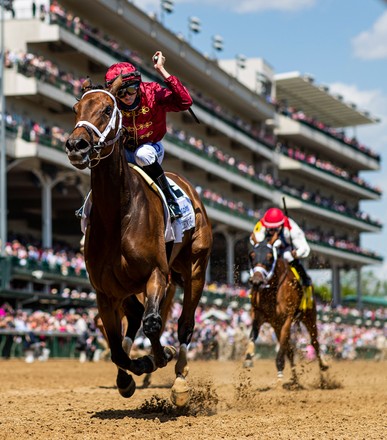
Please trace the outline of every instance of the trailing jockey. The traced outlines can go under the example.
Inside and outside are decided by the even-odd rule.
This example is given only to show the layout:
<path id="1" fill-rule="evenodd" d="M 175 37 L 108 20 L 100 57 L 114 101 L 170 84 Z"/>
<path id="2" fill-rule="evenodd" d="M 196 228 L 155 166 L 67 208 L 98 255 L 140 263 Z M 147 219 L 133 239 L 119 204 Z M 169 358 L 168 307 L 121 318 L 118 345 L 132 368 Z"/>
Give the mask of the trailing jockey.
<path id="1" fill-rule="evenodd" d="M 309 303 L 312 296 L 312 281 L 301 262 L 300 259 L 305 258 L 310 254 L 310 248 L 305 237 L 304 233 L 295 221 L 291 218 L 285 215 L 281 209 L 277 208 L 270 208 L 265 213 L 261 219 L 256 224 L 253 231 L 250 236 L 250 243 L 255 246 L 264 240 L 268 235 L 272 236 L 276 231 L 279 235 L 279 238 L 282 242 L 282 254 L 284 259 L 288 261 L 293 268 L 295 268 L 301 278 L 305 293 Z"/>

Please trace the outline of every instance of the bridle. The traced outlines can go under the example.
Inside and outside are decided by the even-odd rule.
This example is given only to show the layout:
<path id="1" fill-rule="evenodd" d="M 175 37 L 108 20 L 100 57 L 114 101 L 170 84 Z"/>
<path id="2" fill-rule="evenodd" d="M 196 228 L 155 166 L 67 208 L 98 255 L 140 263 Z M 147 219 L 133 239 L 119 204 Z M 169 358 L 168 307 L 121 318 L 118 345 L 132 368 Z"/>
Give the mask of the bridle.
<path id="1" fill-rule="evenodd" d="M 256 266 L 252 269 L 253 273 L 260 272 L 264 280 L 266 283 L 271 280 L 272 276 L 273 277 L 278 258 L 278 252 L 277 247 L 270 244 L 266 244 L 267 247 L 273 250 L 273 259 L 271 267 L 269 271 L 266 270 L 266 268 L 260 265 Z"/>
<path id="2" fill-rule="evenodd" d="M 82 99 L 87 95 L 93 93 L 105 93 L 111 98 L 114 104 L 113 112 L 109 121 L 102 133 L 95 125 L 88 121 L 84 120 L 78 121 L 74 127 L 73 131 L 78 128 L 81 127 L 85 128 L 91 139 L 91 153 L 95 152 L 97 157 L 90 159 L 89 153 L 87 159 L 88 161 L 87 167 L 91 169 L 100 163 L 101 159 L 105 159 L 111 155 L 114 149 L 114 144 L 120 137 L 122 133 L 122 116 L 121 112 L 118 108 L 116 98 L 109 92 L 102 89 L 94 89 L 85 92 L 80 99 Z M 105 140 L 116 125 L 118 114 L 118 126 L 116 130 L 115 136 L 113 139 Z M 113 145 L 109 153 L 103 156 L 100 155 L 103 148 L 108 146 Z M 90 147 L 83 150 L 79 150 L 80 153 L 88 153 L 90 149 Z M 97 144 L 94 143 L 94 134 L 96 134 L 98 138 Z M 94 165 L 91 162 L 96 161 Z"/>
<path id="3" fill-rule="evenodd" d="M 252 268 L 253 274 L 257 272 L 261 274 L 266 288 L 270 287 L 269 283 L 274 275 L 278 259 L 278 248 L 281 244 L 281 240 L 277 239 L 273 244 L 266 243 L 266 246 L 273 251 L 273 260 L 270 268 L 268 271 L 263 265 L 258 265 Z M 286 271 L 283 276 L 278 282 L 278 288 L 282 284 L 286 277 L 288 271 Z"/>

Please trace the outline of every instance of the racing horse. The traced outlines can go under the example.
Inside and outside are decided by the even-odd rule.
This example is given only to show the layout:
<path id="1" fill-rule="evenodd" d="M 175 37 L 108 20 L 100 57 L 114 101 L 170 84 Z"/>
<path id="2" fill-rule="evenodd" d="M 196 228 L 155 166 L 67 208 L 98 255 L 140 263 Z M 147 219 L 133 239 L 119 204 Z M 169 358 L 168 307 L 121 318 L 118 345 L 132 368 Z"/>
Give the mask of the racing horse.
<path id="1" fill-rule="evenodd" d="M 267 238 L 256 247 L 250 256 L 253 267 L 253 273 L 250 279 L 251 284 L 252 328 L 248 345 L 245 356 L 244 367 L 251 367 L 255 349 L 255 342 L 258 337 L 260 328 L 267 321 L 274 329 L 279 345 L 279 349 L 276 356 L 277 380 L 282 381 L 286 354 L 290 362 L 292 374 L 291 383 L 297 386 L 298 382 L 294 359 L 294 348 L 290 338 L 291 334 L 291 327 L 293 322 L 303 322 L 310 336 L 312 345 L 318 358 L 320 371 L 325 371 L 328 367 L 320 355 L 320 349 L 318 338 L 316 306 L 314 300 L 312 307 L 305 310 L 300 310 L 300 305 L 303 294 L 303 288 L 287 261 L 281 257 L 279 249 L 281 243 L 277 233 Z"/>
<path id="2" fill-rule="evenodd" d="M 171 400 L 178 406 L 184 406 L 189 400 L 190 390 L 186 378 L 188 371 L 187 351 L 194 329 L 194 315 L 204 287 L 206 269 L 212 245 L 212 230 L 206 211 L 196 191 L 188 181 L 173 172 L 167 175 L 185 192 L 192 202 L 195 220 L 195 226 L 184 233 L 181 242 L 166 246 L 164 235 L 165 229 L 164 210 L 161 198 L 137 171 L 128 165 L 124 152 L 125 132 L 122 126 L 122 118 L 115 96 L 122 83 L 120 76 L 108 89 L 93 86 L 88 78 L 82 85 L 82 97 L 74 106 L 76 124 L 66 142 L 65 147 L 70 163 L 78 169 L 90 168 L 91 172 L 92 207 L 86 231 L 84 249 L 85 261 L 90 281 L 96 292 L 98 308 L 111 350 L 111 359 L 118 367 L 116 383 L 122 397 L 131 397 L 135 391 L 136 385 L 130 373 L 137 375 L 148 374 L 166 365 L 177 354 L 173 347 L 162 347 L 160 337 L 174 289 L 166 289 L 169 273 L 174 282 L 182 285 L 184 294 L 182 311 L 178 321 L 178 334 L 179 346 L 175 368 L 176 377 L 171 390 Z M 145 335 L 151 342 L 152 354 L 135 359 L 130 358 L 131 345 L 141 324 Z M 125 336 L 121 330 L 121 320 L 124 315 L 127 319 L 128 324 Z"/>

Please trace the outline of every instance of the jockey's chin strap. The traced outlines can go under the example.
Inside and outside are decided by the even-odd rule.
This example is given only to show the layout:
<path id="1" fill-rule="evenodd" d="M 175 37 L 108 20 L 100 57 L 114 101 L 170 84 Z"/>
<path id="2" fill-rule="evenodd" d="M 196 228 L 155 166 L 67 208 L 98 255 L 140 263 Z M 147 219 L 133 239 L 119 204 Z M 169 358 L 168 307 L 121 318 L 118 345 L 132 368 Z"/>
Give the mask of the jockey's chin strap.
<path id="1" fill-rule="evenodd" d="M 116 99 L 111 93 L 105 90 L 99 89 L 95 89 L 87 91 L 83 94 L 81 99 L 88 94 L 95 93 L 104 93 L 108 95 L 112 100 L 114 104 L 113 111 L 109 122 L 102 133 L 95 125 L 90 122 L 85 120 L 81 121 L 78 121 L 74 128 L 75 129 L 79 127 L 84 127 L 89 134 L 91 138 L 93 138 L 91 130 L 97 135 L 98 139 L 97 145 L 92 143 L 92 147 L 98 156 L 93 160 L 97 161 L 95 165 L 91 165 L 91 159 L 88 166 L 91 168 L 97 165 L 101 160 L 106 158 L 110 156 L 114 150 L 114 146 L 115 142 L 119 139 L 121 135 L 122 123 L 122 113 L 118 108 Z M 105 139 L 114 128 L 116 126 L 117 116 L 118 114 L 118 125 L 115 136 L 114 138 L 107 141 Z M 111 151 L 105 156 L 101 157 L 101 151 L 104 147 L 112 145 Z"/>
<path id="2" fill-rule="evenodd" d="M 267 244 L 267 246 L 273 250 L 273 261 L 269 273 L 264 267 L 260 266 L 257 266 L 253 268 L 253 273 L 258 272 L 263 276 L 265 282 L 268 283 L 271 279 L 273 277 L 278 258 L 278 252 L 277 247 L 275 242 L 274 245 Z"/>

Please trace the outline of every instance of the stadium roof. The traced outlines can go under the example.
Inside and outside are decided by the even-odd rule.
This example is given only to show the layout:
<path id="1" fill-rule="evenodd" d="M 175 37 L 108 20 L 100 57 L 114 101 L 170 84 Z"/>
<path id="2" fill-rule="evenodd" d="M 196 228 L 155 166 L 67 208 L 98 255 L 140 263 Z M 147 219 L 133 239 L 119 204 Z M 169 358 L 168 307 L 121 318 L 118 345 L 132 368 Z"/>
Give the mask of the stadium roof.
<path id="1" fill-rule="evenodd" d="M 344 101 L 341 95 L 329 93 L 329 86 L 315 84 L 314 79 L 311 75 L 303 75 L 298 72 L 289 72 L 275 75 L 276 89 L 276 97 L 277 101 L 284 101 L 289 106 L 302 111 L 308 116 L 312 117 L 332 127 L 343 127 L 354 126 L 379 122 L 378 118 L 372 116 L 369 112 L 359 110 L 355 104 Z"/>

